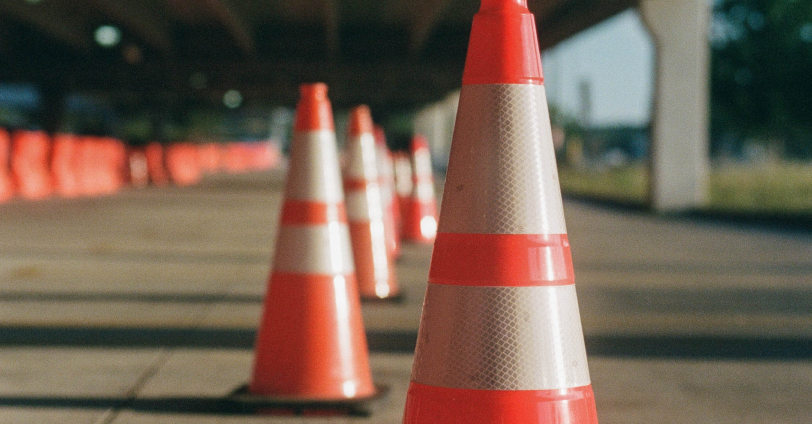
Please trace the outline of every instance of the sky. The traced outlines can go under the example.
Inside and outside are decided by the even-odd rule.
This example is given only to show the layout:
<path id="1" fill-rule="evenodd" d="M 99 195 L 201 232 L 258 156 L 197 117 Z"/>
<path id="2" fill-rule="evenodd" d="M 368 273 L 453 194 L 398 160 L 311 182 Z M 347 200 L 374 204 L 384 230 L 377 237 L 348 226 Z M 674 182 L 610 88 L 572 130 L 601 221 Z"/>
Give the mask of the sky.
<path id="1" fill-rule="evenodd" d="M 653 43 L 636 9 L 631 9 L 564 41 L 552 49 L 543 52 L 542 63 L 549 102 L 573 117 L 581 117 L 583 98 L 588 92 L 589 103 L 588 124 L 594 126 L 635 125 L 645 125 L 650 121 L 654 74 L 654 48 Z M 579 88 L 587 85 L 588 89 Z"/>

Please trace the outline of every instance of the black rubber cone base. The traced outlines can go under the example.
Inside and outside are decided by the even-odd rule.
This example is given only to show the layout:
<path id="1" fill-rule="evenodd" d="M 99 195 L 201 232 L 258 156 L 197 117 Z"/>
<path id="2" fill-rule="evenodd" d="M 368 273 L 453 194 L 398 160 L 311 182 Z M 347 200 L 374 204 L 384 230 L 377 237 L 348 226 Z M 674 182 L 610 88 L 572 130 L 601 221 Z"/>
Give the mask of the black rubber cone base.
<path id="1" fill-rule="evenodd" d="M 368 417 L 382 404 L 389 392 L 389 387 L 376 385 L 376 392 L 369 397 L 332 400 L 266 396 L 248 393 L 248 386 L 244 385 L 238 388 L 228 397 L 228 401 L 236 403 L 245 411 L 250 411 L 258 415 L 329 416 L 345 416 Z"/>

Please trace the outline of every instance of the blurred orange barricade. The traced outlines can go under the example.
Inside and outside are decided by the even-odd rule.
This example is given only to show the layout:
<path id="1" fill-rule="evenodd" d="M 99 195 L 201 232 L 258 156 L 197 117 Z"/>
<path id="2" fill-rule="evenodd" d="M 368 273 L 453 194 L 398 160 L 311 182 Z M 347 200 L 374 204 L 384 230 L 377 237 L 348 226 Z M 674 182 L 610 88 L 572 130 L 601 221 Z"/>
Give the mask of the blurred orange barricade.
<path id="1" fill-rule="evenodd" d="M 15 191 L 14 184 L 10 169 L 10 164 L 11 142 L 10 136 L 7 130 L 0 128 L 0 202 L 4 202 L 9 200 L 14 197 Z"/>
<path id="2" fill-rule="evenodd" d="M 172 181 L 179 186 L 188 186 L 198 183 L 202 178 L 202 172 L 198 155 L 198 150 L 194 144 L 185 142 L 171 144 L 166 147 L 165 160 L 167 170 Z"/>
<path id="3" fill-rule="evenodd" d="M 221 152 L 221 148 L 219 144 L 211 142 L 213 143 L 206 143 L 198 145 L 198 152 L 201 170 L 207 174 L 213 174 L 220 170 Z"/>
<path id="4" fill-rule="evenodd" d="M 55 193 L 64 197 L 76 197 L 82 194 L 79 180 L 78 169 L 79 162 L 77 156 L 77 148 L 78 136 L 71 134 L 62 134 L 53 135 L 53 141 L 51 159 L 51 172 L 53 180 Z"/>
<path id="5" fill-rule="evenodd" d="M 169 179 L 164 160 L 164 148 L 159 142 L 151 142 L 144 149 L 147 163 L 147 170 L 151 184 L 158 186 L 163 186 L 169 183 Z"/>
<path id="6" fill-rule="evenodd" d="M 128 170 L 127 177 L 129 182 L 133 187 L 140 188 L 146 187 L 149 183 L 149 177 L 147 160 L 144 147 L 133 147 L 128 149 L 127 172 Z"/>
<path id="7" fill-rule="evenodd" d="M 49 197 L 54 191 L 49 169 L 49 159 L 51 147 L 49 136 L 43 131 L 21 131 L 14 132 L 12 138 L 11 161 L 12 174 L 21 197 L 28 199 L 41 199 Z"/>

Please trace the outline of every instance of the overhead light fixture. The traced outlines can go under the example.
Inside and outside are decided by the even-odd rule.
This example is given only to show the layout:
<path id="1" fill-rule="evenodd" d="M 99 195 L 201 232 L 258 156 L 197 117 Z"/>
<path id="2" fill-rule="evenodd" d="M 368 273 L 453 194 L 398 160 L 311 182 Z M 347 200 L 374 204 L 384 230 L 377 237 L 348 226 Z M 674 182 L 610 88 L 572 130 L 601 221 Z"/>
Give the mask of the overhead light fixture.
<path id="1" fill-rule="evenodd" d="M 95 41 L 101 46 L 106 48 L 110 48 L 118 45 L 121 40 L 122 35 L 120 29 L 114 26 L 108 25 L 104 25 L 99 27 L 95 30 L 94 37 Z"/>
<path id="2" fill-rule="evenodd" d="M 223 97 L 223 101 L 224 105 L 230 109 L 234 109 L 238 107 L 242 104 L 243 100 L 243 96 L 239 91 L 235 90 L 228 90 Z"/>

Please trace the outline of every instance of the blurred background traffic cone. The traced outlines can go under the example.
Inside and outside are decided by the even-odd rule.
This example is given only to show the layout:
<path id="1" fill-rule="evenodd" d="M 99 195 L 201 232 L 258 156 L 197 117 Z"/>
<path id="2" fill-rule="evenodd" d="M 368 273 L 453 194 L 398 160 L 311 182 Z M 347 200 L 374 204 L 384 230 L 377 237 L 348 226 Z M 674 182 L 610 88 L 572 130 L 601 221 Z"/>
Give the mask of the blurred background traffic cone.
<path id="1" fill-rule="evenodd" d="M 377 394 L 372 380 L 349 239 L 347 221 L 336 148 L 333 118 L 325 84 L 302 85 L 294 126 L 294 137 L 291 145 L 290 164 L 274 258 L 257 339 L 253 376 L 248 389 L 251 394 L 282 398 L 293 401 L 326 400 L 336 401 L 368 398 Z"/>
<path id="2" fill-rule="evenodd" d="M 43 199 L 49 197 L 53 192 L 53 186 L 49 166 L 51 151 L 51 145 L 50 138 L 45 131 L 29 131 L 19 130 L 12 135 L 12 145 L 11 168 L 19 195 L 27 199 Z"/>
<path id="3" fill-rule="evenodd" d="M 11 139 L 8 131 L 3 128 L 0 128 L 0 202 L 4 202 L 9 200 L 14 197 L 15 191 L 14 184 L 10 169 L 11 143 Z"/>
<path id="4" fill-rule="evenodd" d="M 143 147 L 134 147 L 127 150 L 127 177 L 131 185 L 136 188 L 143 188 L 149 185 L 149 177 L 147 160 L 145 152 Z"/>
<path id="5" fill-rule="evenodd" d="M 399 236 L 403 238 L 403 233 L 404 221 L 406 213 L 406 209 L 409 204 L 413 186 L 413 176 L 411 162 L 409 154 L 401 150 L 393 152 L 393 163 L 394 179 L 395 197 L 397 202 L 397 206 L 399 210 L 400 219 L 396 222 Z"/>
<path id="6" fill-rule="evenodd" d="M 597 424 L 597 419 L 575 289 L 570 249 L 565 225 L 533 15 L 528 12 L 525 0 L 484 0 L 474 20 L 450 156 L 437 238 L 435 244 L 403 423 Z"/>
<path id="7" fill-rule="evenodd" d="M 344 186 L 347 196 L 347 207 L 355 266 L 360 294 L 363 299 L 384 299 L 395 298 L 400 294 L 393 266 L 386 244 L 382 196 L 378 177 L 375 142 L 371 114 L 367 106 L 362 105 L 351 110 L 348 126 L 347 153 L 347 161 L 344 171 Z"/>
<path id="8" fill-rule="evenodd" d="M 387 146 L 385 133 L 382 127 L 374 125 L 374 133 L 376 145 L 376 156 L 384 219 L 384 227 L 387 250 L 391 258 L 396 259 L 400 256 L 400 238 L 399 229 L 400 211 L 394 191 L 394 181 L 393 160 L 391 152 Z"/>
<path id="9" fill-rule="evenodd" d="M 436 201 L 430 151 L 426 139 L 420 135 L 414 135 L 410 147 L 413 178 L 412 190 L 406 205 L 403 217 L 403 238 L 407 240 L 422 243 L 433 243 L 437 230 L 437 205 Z"/>

